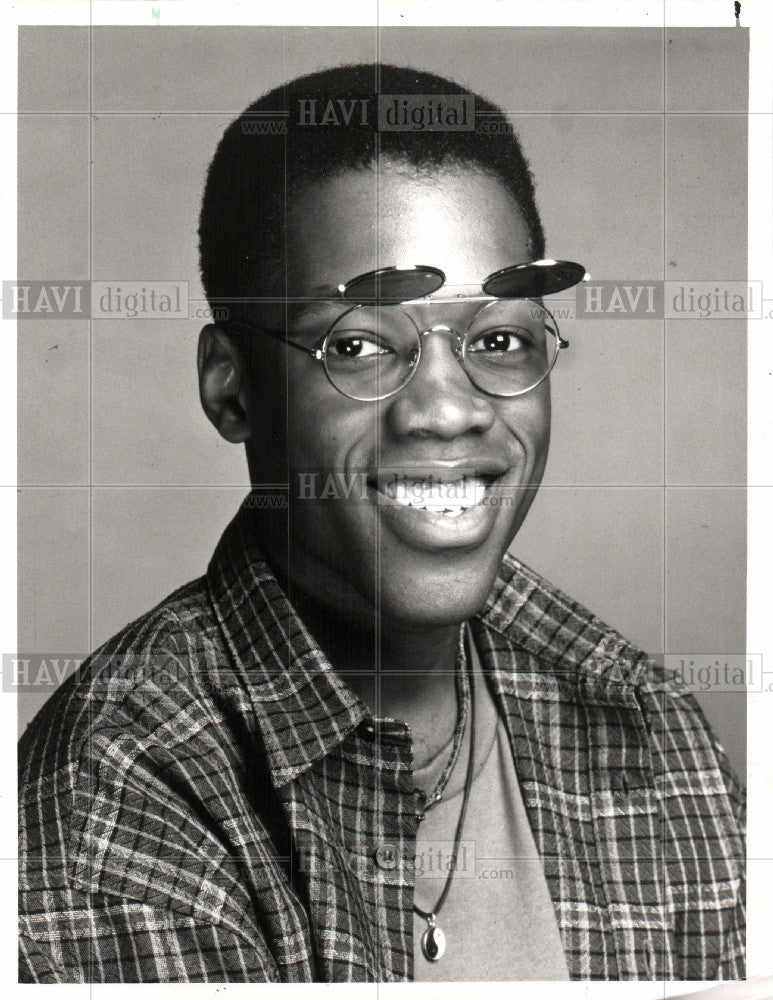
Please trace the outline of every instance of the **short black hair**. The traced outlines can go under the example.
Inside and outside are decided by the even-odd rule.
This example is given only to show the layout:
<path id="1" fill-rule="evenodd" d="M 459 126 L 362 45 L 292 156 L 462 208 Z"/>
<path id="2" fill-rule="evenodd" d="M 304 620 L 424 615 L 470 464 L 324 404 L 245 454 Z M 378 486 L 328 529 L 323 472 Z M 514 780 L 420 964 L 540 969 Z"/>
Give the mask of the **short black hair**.
<path id="1" fill-rule="evenodd" d="M 294 79 L 257 99 L 225 131 L 208 170 L 199 223 L 200 269 L 205 292 L 212 309 L 227 314 L 227 301 L 257 295 L 280 294 L 284 272 L 287 205 L 307 185 L 325 180 L 351 169 L 365 169 L 381 156 L 425 171 L 448 165 L 472 165 L 497 178 L 513 196 L 528 228 L 532 259 L 544 257 L 544 235 L 535 200 L 533 180 L 519 142 L 501 108 L 445 78 L 413 69 L 373 63 L 334 67 Z M 389 130 L 378 129 L 379 95 L 467 95 L 474 100 L 474 130 Z"/>

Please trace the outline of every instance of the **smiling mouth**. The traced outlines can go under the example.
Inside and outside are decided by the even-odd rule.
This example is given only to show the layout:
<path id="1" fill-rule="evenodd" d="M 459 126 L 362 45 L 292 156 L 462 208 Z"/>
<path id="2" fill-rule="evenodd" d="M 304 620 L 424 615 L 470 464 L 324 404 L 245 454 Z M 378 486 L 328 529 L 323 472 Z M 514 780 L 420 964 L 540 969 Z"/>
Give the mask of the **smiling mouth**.
<path id="1" fill-rule="evenodd" d="M 452 519 L 461 517 L 470 510 L 483 504 L 487 491 L 498 477 L 493 475 L 470 473 L 444 478 L 442 474 L 434 473 L 427 476 L 392 475 L 389 479 L 380 481 L 375 485 L 379 504 L 407 507 Z"/>

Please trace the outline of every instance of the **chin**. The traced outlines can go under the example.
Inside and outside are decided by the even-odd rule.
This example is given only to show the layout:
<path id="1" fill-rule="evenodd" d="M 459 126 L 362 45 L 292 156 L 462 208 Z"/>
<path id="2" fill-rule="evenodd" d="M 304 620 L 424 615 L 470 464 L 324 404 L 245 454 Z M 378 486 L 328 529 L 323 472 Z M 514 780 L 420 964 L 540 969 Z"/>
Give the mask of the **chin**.
<path id="1" fill-rule="evenodd" d="M 457 625 L 480 613 L 484 607 L 493 587 L 496 576 L 495 571 L 474 584 L 469 578 L 463 581 L 449 579 L 444 586 L 427 582 L 423 587 L 418 580 L 407 588 L 393 585 L 388 581 L 382 581 L 378 613 L 383 622 L 392 621 L 403 626 L 433 628 Z"/>

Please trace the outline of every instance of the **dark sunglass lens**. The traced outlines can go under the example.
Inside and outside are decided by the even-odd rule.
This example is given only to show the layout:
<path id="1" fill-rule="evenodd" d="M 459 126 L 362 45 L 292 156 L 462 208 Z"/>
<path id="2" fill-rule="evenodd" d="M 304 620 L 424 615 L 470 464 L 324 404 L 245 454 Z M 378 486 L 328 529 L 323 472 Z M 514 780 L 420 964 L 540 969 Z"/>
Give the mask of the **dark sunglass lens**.
<path id="1" fill-rule="evenodd" d="M 539 261 L 508 267 L 489 276 L 483 284 L 483 290 L 486 294 L 500 298 L 536 298 L 562 291 L 575 285 L 582 280 L 585 274 L 585 268 L 575 262 L 565 261 Z"/>
<path id="2" fill-rule="evenodd" d="M 393 267 L 377 270 L 354 278 L 345 285 L 342 296 L 345 300 L 363 305 L 373 303 L 385 304 L 402 302 L 426 296 L 440 288 L 446 279 L 444 273 L 438 269 L 427 266 L 419 266 L 412 268 L 399 268 Z"/>

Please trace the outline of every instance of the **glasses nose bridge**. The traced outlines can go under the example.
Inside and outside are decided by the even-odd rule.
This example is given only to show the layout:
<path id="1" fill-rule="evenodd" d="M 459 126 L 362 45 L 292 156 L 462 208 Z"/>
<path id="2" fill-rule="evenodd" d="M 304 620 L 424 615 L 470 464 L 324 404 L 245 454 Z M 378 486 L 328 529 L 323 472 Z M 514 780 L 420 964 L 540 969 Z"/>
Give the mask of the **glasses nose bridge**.
<path id="1" fill-rule="evenodd" d="M 423 324 L 418 324 L 416 328 L 419 336 L 419 352 L 412 375 L 416 374 L 420 366 L 425 353 L 423 349 L 424 338 L 433 335 L 445 336 L 449 340 L 451 349 L 455 360 L 466 376 L 468 380 L 472 381 L 466 367 L 464 357 L 464 335 L 446 323 L 437 323 L 423 329 Z"/>
<path id="2" fill-rule="evenodd" d="M 463 340 L 467 331 L 484 307 L 495 300 L 488 297 L 473 296 L 439 300 L 427 299 L 417 302 L 400 303 L 396 308 L 405 315 L 422 337 L 435 332 L 441 333 L 448 332 L 456 335 L 459 340 Z"/>
<path id="3" fill-rule="evenodd" d="M 445 334 L 449 335 L 452 350 L 458 361 L 461 361 L 463 354 L 463 347 L 464 335 L 454 328 L 444 323 L 439 323 L 425 329 L 418 328 L 420 339 L 433 334 Z"/>
<path id="4" fill-rule="evenodd" d="M 445 336 L 450 341 L 450 345 L 457 367 L 458 377 L 462 378 L 468 386 L 473 388 L 477 392 L 481 391 L 481 387 L 476 382 L 468 368 L 464 345 L 468 330 L 472 324 L 472 320 L 468 321 L 461 331 L 445 323 L 437 323 L 425 328 L 424 324 L 413 321 L 419 340 L 416 361 L 408 377 L 400 389 L 404 388 L 408 383 L 413 381 L 418 372 L 427 362 L 423 346 L 424 338 L 433 335 Z"/>

